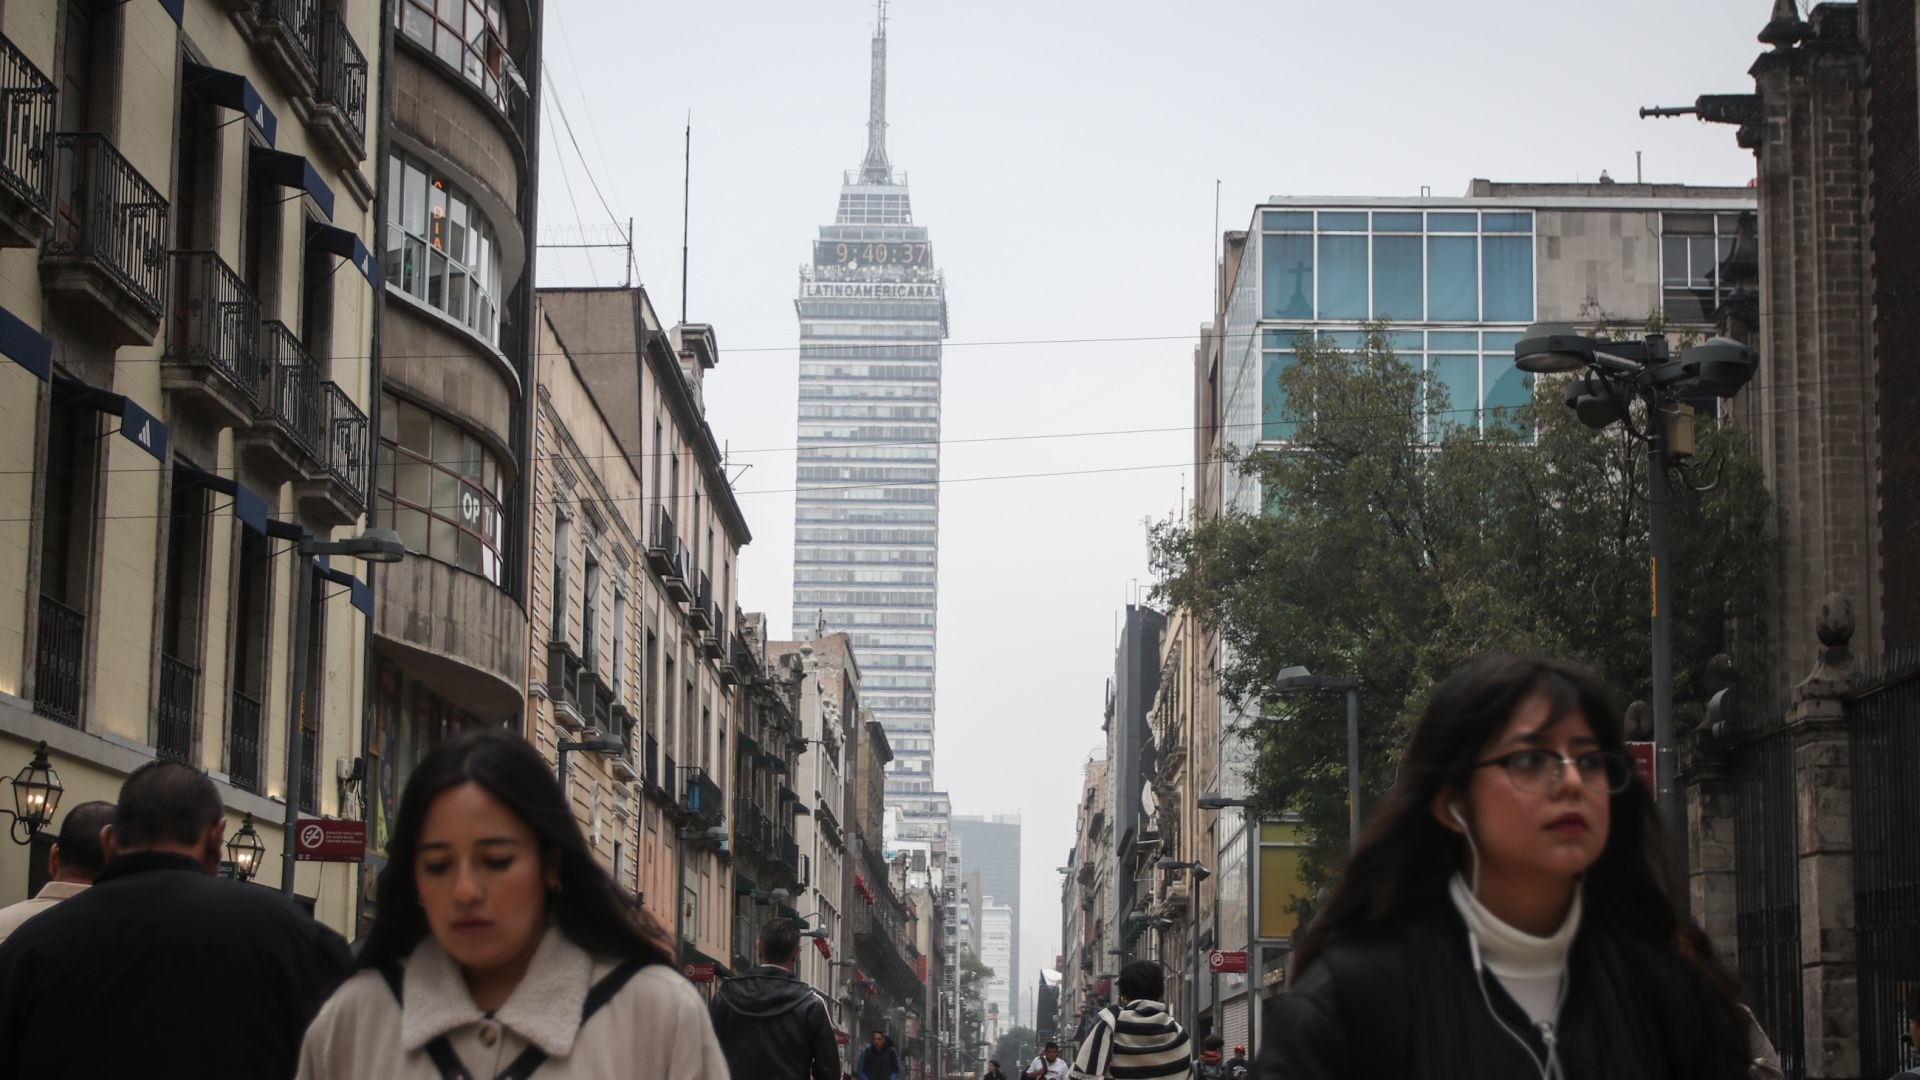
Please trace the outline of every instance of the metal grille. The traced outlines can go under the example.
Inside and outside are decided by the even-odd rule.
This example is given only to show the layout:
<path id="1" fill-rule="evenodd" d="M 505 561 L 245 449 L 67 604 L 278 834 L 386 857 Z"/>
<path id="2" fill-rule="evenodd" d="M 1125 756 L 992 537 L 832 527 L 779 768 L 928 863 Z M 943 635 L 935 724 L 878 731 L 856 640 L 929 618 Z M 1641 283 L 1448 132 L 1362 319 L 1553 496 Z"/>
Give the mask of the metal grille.
<path id="1" fill-rule="evenodd" d="M 1920 647 L 1896 654 L 1846 705 L 1852 764 L 1857 949 L 1859 972 L 1862 1076 L 1889 1076 L 1920 1062 L 1900 1039 L 1907 1031 L 1905 1002 L 1920 986 L 1920 839 L 1920 686 Z"/>
<path id="2" fill-rule="evenodd" d="M 368 466 L 368 420 L 366 415 L 335 382 L 330 381 L 320 384 L 328 435 L 326 462 L 329 474 L 364 505 L 367 496 Z"/>
<path id="3" fill-rule="evenodd" d="M 82 696 L 81 670 L 86 616 L 43 594 L 40 599 L 37 639 L 34 712 L 70 726 L 78 727 Z"/>
<path id="4" fill-rule="evenodd" d="M 160 758 L 184 762 L 190 761 L 198 672 L 196 668 L 177 659 L 163 654 L 160 669 L 160 690 L 156 718 L 156 752 Z"/>
<path id="5" fill-rule="evenodd" d="M 1737 851 L 1735 879 L 1738 971 L 1746 996 L 1761 1027 L 1777 1047 L 1784 1072 L 1792 1080 L 1805 1077 L 1803 1035 L 1798 878 L 1794 800 L 1795 785 L 1791 741 L 1782 709 L 1744 733 L 1730 755 Z"/>
<path id="6" fill-rule="evenodd" d="M 0 36 L 0 158 L 0 184 L 42 215 L 50 215 L 53 171 L 51 137 L 55 119 L 56 87 L 10 40 Z"/>
<path id="7" fill-rule="evenodd" d="M 368 94 L 368 63 L 364 54 L 347 30 L 343 17 L 338 10 L 329 10 L 317 16 L 315 41 L 319 68 L 319 101 L 338 110 L 356 137 L 364 142 Z"/>
<path id="8" fill-rule="evenodd" d="M 262 401 L 262 413 L 284 431 L 307 455 L 319 459 L 322 424 L 319 367 L 291 329 L 281 321 L 266 321 L 261 328 L 262 367 L 267 386 Z"/>
<path id="9" fill-rule="evenodd" d="M 260 790 L 261 703 L 241 692 L 234 691 L 231 697 L 228 772 L 233 785 L 257 794 Z"/>
<path id="10" fill-rule="evenodd" d="M 314 73 L 316 44 L 315 36 L 317 0 L 259 0 L 256 16 L 262 32 L 281 35 L 286 45 L 309 76 Z"/>
<path id="11" fill-rule="evenodd" d="M 261 329 L 260 304 L 240 276 L 213 251 L 176 252 L 177 315 L 172 329 L 167 357 L 171 361 L 208 365 L 252 401 L 259 401 L 261 382 L 260 343 Z"/>
<path id="12" fill-rule="evenodd" d="M 58 133 L 54 135 L 59 174 L 56 186 L 58 199 L 55 230 L 44 251 L 48 258 L 77 258 L 91 261 L 115 280 L 154 318 L 161 314 L 167 287 L 168 203 L 103 135 L 95 133 Z"/>

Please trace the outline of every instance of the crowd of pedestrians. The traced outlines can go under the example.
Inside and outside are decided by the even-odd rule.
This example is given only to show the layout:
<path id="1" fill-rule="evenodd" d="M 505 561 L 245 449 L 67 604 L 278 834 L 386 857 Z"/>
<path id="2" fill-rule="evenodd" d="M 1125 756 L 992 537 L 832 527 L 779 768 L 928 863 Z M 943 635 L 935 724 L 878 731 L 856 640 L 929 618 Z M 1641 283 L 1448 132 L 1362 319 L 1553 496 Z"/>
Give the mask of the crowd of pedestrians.
<path id="1" fill-rule="evenodd" d="M 801 936 L 792 920 L 770 920 L 757 940 L 759 966 L 721 985 L 709 1006 L 675 968 L 668 936 L 601 870 L 541 754 L 518 736 L 494 728 L 458 736 L 426 756 L 407 782 L 377 885 L 377 916 L 354 950 L 285 894 L 216 880 L 226 823 L 218 788 L 200 771 L 159 761 L 133 772 L 114 803 L 86 802 L 67 812 L 49 858 L 50 881 L 33 897 L 0 912 L 0 1077 L 223 1076 L 311 1080 L 637 1077 L 659 1080 L 900 1080 L 902 1057 L 885 1032 L 873 1031 L 846 1073 L 824 998 L 793 974 Z M 1667 888 L 1665 844 L 1648 791 L 1632 779 L 1619 716 L 1596 678 L 1571 664 L 1494 655 L 1469 664 L 1436 691 L 1408 741 L 1396 784 L 1295 955 L 1293 986 L 1276 1001 L 1256 1062 L 1210 1035 L 1198 1050 L 1167 1008 L 1162 967 L 1136 959 L 1119 972 L 1117 1001 L 1092 1016 L 1070 1061 L 1049 1041 L 1019 1074 L 1026 1080 L 1162 1078 L 1305 1080 L 1622 1077 L 1680 1080 L 1770 1080 L 1780 1066 L 1727 970 Z M 1920 994 L 1909 1012 L 1920 1039 Z"/>

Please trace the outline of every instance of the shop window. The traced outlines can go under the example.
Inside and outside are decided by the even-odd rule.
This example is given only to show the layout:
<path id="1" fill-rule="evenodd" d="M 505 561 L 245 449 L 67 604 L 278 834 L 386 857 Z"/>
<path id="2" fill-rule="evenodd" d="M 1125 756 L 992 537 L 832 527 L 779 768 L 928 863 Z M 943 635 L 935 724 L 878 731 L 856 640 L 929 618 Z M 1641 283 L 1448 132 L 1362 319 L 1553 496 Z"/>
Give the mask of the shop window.
<path id="1" fill-rule="evenodd" d="M 386 394 L 382 404 L 382 458 L 378 472 L 379 520 L 391 521 L 410 550 L 475 573 L 498 585 L 503 582 L 506 550 L 504 503 L 506 473 L 497 456 L 465 428 L 408 400 Z"/>

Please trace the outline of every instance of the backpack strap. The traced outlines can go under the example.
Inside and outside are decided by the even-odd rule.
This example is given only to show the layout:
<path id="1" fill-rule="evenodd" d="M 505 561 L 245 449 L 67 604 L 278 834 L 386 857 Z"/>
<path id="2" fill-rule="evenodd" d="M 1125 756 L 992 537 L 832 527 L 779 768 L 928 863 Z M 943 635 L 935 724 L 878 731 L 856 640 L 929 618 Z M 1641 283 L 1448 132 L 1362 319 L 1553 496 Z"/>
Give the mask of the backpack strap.
<path id="1" fill-rule="evenodd" d="M 620 991 L 643 966 L 639 961 L 630 961 L 613 969 L 590 989 L 583 1003 L 581 1021 L 582 1026 Z M 547 1052 L 536 1046 L 529 1046 L 498 1075 L 497 1080 L 525 1080 L 548 1059 Z M 443 1080 L 455 1080 L 442 1067 Z M 463 1072 L 457 1080 L 467 1080 Z"/>

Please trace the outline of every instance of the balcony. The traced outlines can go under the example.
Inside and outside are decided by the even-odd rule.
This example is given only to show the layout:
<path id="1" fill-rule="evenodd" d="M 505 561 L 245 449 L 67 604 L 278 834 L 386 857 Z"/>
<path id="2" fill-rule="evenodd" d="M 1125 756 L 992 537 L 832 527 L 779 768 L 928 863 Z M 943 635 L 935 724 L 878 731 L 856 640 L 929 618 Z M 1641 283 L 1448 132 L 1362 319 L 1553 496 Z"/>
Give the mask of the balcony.
<path id="1" fill-rule="evenodd" d="M 717 824 L 725 819 L 724 796 L 719 786 L 712 781 L 704 768 L 696 767 L 689 769 L 684 791 L 684 805 L 687 811 L 695 817 Z"/>
<path id="2" fill-rule="evenodd" d="M 688 611 L 688 622 L 697 630 L 704 634 L 711 632 L 714 626 L 712 607 L 712 593 L 710 575 L 703 570 L 698 575 L 691 602 Z"/>
<path id="3" fill-rule="evenodd" d="M 261 324 L 259 303 L 239 275 L 212 251 L 175 253 L 174 306 L 162 375 L 162 386 L 186 404 L 211 414 L 221 426 L 242 427 L 252 422 L 259 408 L 261 375 L 260 348 Z"/>
<path id="4" fill-rule="evenodd" d="M 155 747 L 158 758 L 190 763 L 197 697 L 198 669 L 175 658 L 161 654 L 159 697 L 155 720 Z"/>
<path id="5" fill-rule="evenodd" d="M 11 41 L 0 35 L 0 247 L 34 247 L 46 236 L 52 224 L 53 132 L 56 114 L 56 86 Z"/>
<path id="6" fill-rule="evenodd" d="M 730 687 L 739 685 L 740 679 L 740 668 L 738 663 L 740 652 L 737 636 L 723 630 L 719 636 L 721 651 L 718 660 L 717 673 L 722 683 Z"/>
<path id="7" fill-rule="evenodd" d="M 258 0 L 253 9 L 253 44 L 269 68 L 298 96 L 315 97 L 318 77 L 316 32 L 318 28 L 318 0 Z"/>
<path id="8" fill-rule="evenodd" d="M 49 301 L 68 308 L 108 343 L 115 345 L 151 344 L 156 337 L 164 308 L 168 274 L 167 239 L 168 204 L 102 134 L 58 133 L 53 136 L 55 150 L 54 229 L 41 254 L 42 283 Z"/>
<path id="9" fill-rule="evenodd" d="M 655 505 L 652 510 L 647 549 L 648 562 L 656 572 L 664 576 L 676 569 L 672 555 L 678 546 L 677 533 L 672 518 L 664 505 Z"/>
<path id="10" fill-rule="evenodd" d="M 34 712 L 72 727 L 79 727 L 82 702 L 82 668 L 85 640 L 86 616 L 43 594 L 40 598 L 38 622 L 34 698 Z"/>
<path id="11" fill-rule="evenodd" d="M 700 636 L 698 644 L 705 657 L 716 662 L 723 661 L 726 655 L 726 648 L 722 640 L 725 630 L 705 633 Z M 709 625 L 721 626 L 721 618 L 717 608 L 710 603 L 705 606 Z"/>
<path id="12" fill-rule="evenodd" d="M 317 412 L 321 442 L 313 468 L 308 472 L 308 480 L 297 488 L 303 510 L 331 524 L 345 525 L 357 522 L 367 502 L 369 464 L 368 417 L 335 381 L 319 383 Z"/>
<path id="13" fill-rule="evenodd" d="M 263 470 L 281 481 L 300 479 L 321 465 L 322 436 L 320 368 L 291 329 L 277 320 L 262 324 L 260 338 L 263 383 L 258 416 L 263 422 L 236 434 L 243 447 Z"/>
<path id="14" fill-rule="evenodd" d="M 262 707 L 260 702 L 237 690 L 232 693 L 229 720 L 228 775 L 233 786 L 258 794 L 261 790 L 261 769 Z"/>
<path id="15" fill-rule="evenodd" d="M 548 661 L 546 681 L 548 696 L 552 704 L 556 723 L 565 730 L 576 733 L 587 727 L 587 709 L 582 707 L 579 691 L 584 669 L 582 661 L 566 642 L 550 642 L 548 646 Z"/>
<path id="16" fill-rule="evenodd" d="M 659 743 L 655 736 L 649 733 L 645 737 L 643 743 L 644 758 L 641 764 L 642 778 L 647 789 L 651 793 L 661 791 L 659 759 Z"/>
<path id="17" fill-rule="evenodd" d="M 351 175 L 353 167 L 366 158 L 365 142 L 368 101 L 368 61 L 347 29 L 343 16 L 335 9 L 317 14 L 314 39 L 317 69 L 317 87 L 312 129 L 325 150 Z"/>

